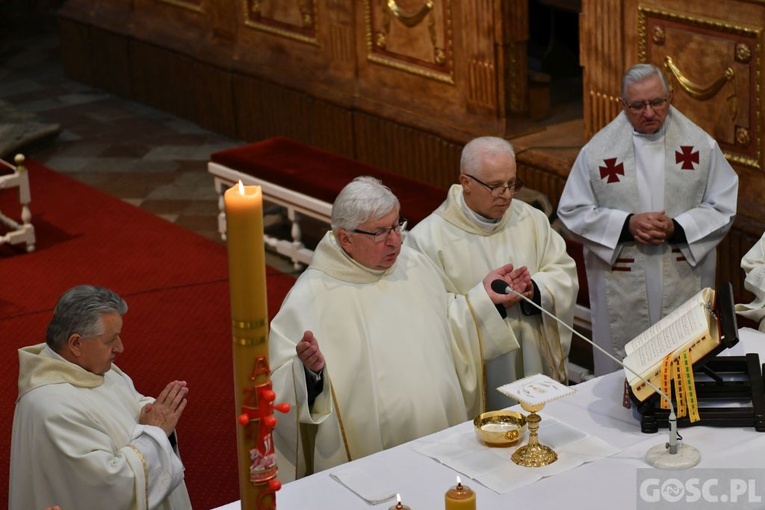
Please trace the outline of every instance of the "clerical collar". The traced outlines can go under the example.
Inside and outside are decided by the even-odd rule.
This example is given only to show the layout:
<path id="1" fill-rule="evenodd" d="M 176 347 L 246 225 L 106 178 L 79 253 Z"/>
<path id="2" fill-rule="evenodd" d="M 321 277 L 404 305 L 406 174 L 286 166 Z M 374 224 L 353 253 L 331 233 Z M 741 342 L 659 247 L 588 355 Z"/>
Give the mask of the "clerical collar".
<path id="1" fill-rule="evenodd" d="M 503 219 L 501 218 L 486 218 L 472 210 L 466 203 L 464 199 L 464 195 L 460 193 L 457 198 L 460 208 L 467 218 L 471 220 L 479 229 L 485 232 L 490 233 L 495 231 L 498 223 Z"/>

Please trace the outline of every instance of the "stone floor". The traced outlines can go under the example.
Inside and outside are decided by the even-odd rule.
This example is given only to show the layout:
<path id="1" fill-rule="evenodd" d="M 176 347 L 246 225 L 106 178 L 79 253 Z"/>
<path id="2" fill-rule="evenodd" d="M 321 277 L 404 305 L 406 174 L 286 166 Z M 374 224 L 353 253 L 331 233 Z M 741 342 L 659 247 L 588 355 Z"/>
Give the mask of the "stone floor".
<path id="1" fill-rule="evenodd" d="M 49 12 L 29 16 L 13 27 L 3 26 L 0 35 L 0 99 L 23 111 L 34 113 L 46 121 L 61 126 L 58 135 L 23 146 L 24 155 L 89 185 L 217 242 L 221 242 L 217 229 L 218 199 L 213 187 L 213 179 L 207 172 L 206 165 L 211 153 L 245 143 L 203 129 L 192 123 L 169 114 L 98 90 L 69 79 L 64 75 L 60 58 L 58 35 L 54 17 Z M 286 272 L 292 272 L 292 266 L 278 256 L 269 254 L 267 262 Z M 34 190 L 32 190 L 32 210 L 34 214 Z"/>

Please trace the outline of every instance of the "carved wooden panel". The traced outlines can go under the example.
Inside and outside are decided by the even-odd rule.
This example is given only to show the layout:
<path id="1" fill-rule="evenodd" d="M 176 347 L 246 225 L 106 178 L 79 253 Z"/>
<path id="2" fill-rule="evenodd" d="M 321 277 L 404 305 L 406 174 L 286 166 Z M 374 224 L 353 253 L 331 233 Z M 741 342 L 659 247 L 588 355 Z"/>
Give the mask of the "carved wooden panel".
<path id="1" fill-rule="evenodd" d="M 452 37 L 451 28 L 451 0 L 365 0 L 365 29 L 367 41 L 367 57 L 370 61 L 449 83 L 454 82 Z"/>
<path id="2" fill-rule="evenodd" d="M 638 58 L 662 67 L 674 90 L 674 104 L 716 139 L 728 158 L 733 162 L 756 168 L 762 168 L 762 115 L 761 94 L 758 83 L 762 62 L 761 29 L 723 21 L 650 8 L 640 7 L 638 11 Z"/>
<path id="3" fill-rule="evenodd" d="M 239 0 L 243 2 L 244 12 L 244 19 L 247 26 L 255 29 L 306 42 L 317 43 L 316 4 L 315 0 Z"/>
<path id="4" fill-rule="evenodd" d="M 582 4 L 582 14 L 580 20 L 580 58 L 584 71 L 583 75 L 584 131 L 587 140 L 612 120 L 621 111 L 619 103 L 621 80 L 621 73 L 629 66 L 624 63 L 624 44 L 623 35 L 625 23 L 623 19 L 623 0 L 584 0 Z"/>

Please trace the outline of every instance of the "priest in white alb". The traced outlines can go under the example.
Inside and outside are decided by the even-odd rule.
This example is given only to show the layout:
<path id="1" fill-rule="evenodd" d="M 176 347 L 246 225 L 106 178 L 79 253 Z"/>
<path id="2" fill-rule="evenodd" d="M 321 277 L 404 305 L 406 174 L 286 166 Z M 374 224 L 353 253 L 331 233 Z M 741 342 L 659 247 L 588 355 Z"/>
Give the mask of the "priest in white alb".
<path id="1" fill-rule="evenodd" d="M 19 349 L 19 393 L 14 414 L 10 460 L 9 509 L 14 510 L 42 509 L 56 505 L 64 509 L 189 510 L 191 505 L 184 481 L 184 467 L 178 455 L 174 429 L 186 405 L 188 389 L 185 381 L 172 381 L 156 399 L 138 394 L 130 377 L 113 364 L 114 358 L 125 349 L 121 340 L 122 316 L 128 311 L 125 301 L 109 289 L 81 284 L 69 290 L 59 298 L 47 330 L 46 343 Z"/>
<path id="2" fill-rule="evenodd" d="M 290 414 L 280 417 L 273 433 L 282 481 L 330 468 L 472 419 L 481 409 L 481 373 L 483 361 L 519 347 L 494 305 L 510 298 L 491 291 L 490 282 L 500 278 L 517 290 L 527 287 L 527 276 L 507 265 L 490 272 L 464 294 L 448 294 L 435 266 L 419 252 L 402 246 L 402 219 L 397 198 L 375 178 L 361 177 L 346 185 L 333 204 L 330 232 L 319 242 L 310 265 L 298 279 L 271 323 L 269 346 L 271 377 L 278 400 L 292 404 Z"/>
<path id="3" fill-rule="evenodd" d="M 450 292 L 464 293 L 480 281 L 490 268 L 509 263 L 518 269 L 522 268 L 531 276 L 524 294 L 545 310 L 556 316 L 566 324 L 572 324 L 577 293 L 579 288 L 575 262 L 567 253 L 564 239 L 553 230 L 547 217 L 543 212 L 520 200 L 513 200 L 514 192 L 522 188 L 522 180 L 517 176 L 514 149 L 508 141 L 496 137 L 480 137 L 469 142 L 462 151 L 459 182 L 450 188 L 446 201 L 432 214 L 415 226 L 407 236 L 405 243 L 423 253 L 441 269 L 445 285 Z M 570 330 L 518 297 L 500 308 L 508 326 L 508 334 L 521 348 L 488 362 L 486 366 L 486 392 L 487 410 L 501 409 L 515 403 L 497 391 L 497 387 L 527 376 L 542 373 L 564 383 L 568 382 L 566 364 L 572 337 Z"/>
<path id="4" fill-rule="evenodd" d="M 735 306 L 736 313 L 759 323 L 759 330 L 765 333 L 765 234 L 758 240 L 741 260 L 741 267 L 745 273 L 744 285 L 746 289 L 753 293 L 755 297 L 751 303 L 737 303 Z"/>
<path id="5" fill-rule="evenodd" d="M 620 360 L 624 358 L 624 345 L 705 287 L 715 287 L 716 248 L 733 224 L 737 203 L 738 178 L 714 139 L 671 105 L 673 95 L 661 70 L 652 64 L 637 64 L 625 73 L 622 83 L 622 112 L 590 140 L 577 157 L 559 202 L 558 215 L 562 223 L 583 242 L 592 316 L 593 340 Z M 594 354 L 596 375 L 620 369 L 614 362 L 596 350 Z"/>

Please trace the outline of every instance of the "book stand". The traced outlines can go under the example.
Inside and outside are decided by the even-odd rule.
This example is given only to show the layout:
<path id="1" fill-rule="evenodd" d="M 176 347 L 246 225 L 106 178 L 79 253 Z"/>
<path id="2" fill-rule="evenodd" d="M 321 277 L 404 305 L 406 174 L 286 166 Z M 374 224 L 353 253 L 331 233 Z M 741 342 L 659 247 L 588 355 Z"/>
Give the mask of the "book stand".
<path id="1" fill-rule="evenodd" d="M 721 343 L 718 347 L 694 364 L 694 376 L 699 415 L 701 420 L 695 424 L 724 427 L 754 427 L 756 431 L 765 432 L 765 384 L 763 378 L 765 366 L 761 366 L 758 353 L 749 353 L 744 356 L 717 356 L 720 352 L 733 346 L 738 342 L 738 330 L 733 303 L 732 286 L 728 283 L 717 293 L 718 315 L 722 331 Z M 660 427 L 668 427 L 669 410 L 660 408 L 661 395 L 655 393 L 642 402 L 636 399 L 630 389 L 630 397 L 641 416 L 641 430 L 645 433 L 656 433 Z M 688 417 L 677 418 L 678 427 L 686 427 L 692 425 Z M 674 401 L 674 390 L 671 396 Z"/>

